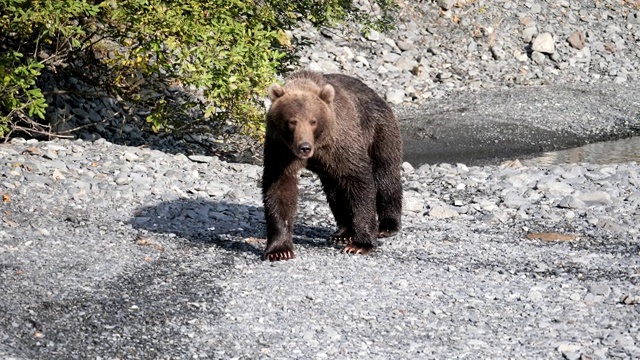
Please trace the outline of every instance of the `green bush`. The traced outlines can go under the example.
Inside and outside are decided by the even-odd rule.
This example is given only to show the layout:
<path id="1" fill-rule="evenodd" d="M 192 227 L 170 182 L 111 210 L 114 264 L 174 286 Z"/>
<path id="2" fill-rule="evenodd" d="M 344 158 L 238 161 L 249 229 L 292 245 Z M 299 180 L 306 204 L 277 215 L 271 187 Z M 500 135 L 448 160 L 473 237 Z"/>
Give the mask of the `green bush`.
<path id="1" fill-rule="evenodd" d="M 85 34 L 83 28 L 72 20 L 84 15 L 91 16 L 97 14 L 97 7 L 78 0 L 53 1 L 0 0 L 0 138 L 17 129 L 23 129 L 22 125 L 29 125 L 31 131 L 38 133 L 44 131 L 33 118 L 44 119 L 47 104 L 41 91 L 35 84 L 46 63 L 52 63 L 65 56 L 72 47 L 79 45 L 78 39 Z M 48 55 L 40 50 L 54 45 L 58 48 L 56 53 Z"/>
<path id="2" fill-rule="evenodd" d="M 285 60 L 293 57 L 284 32 L 304 21 L 309 21 L 316 26 L 328 26 L 342 22 L 384 29 L 392 24 L 390 15 L 395 8 L 392 0 L 373 0 L 382 10 L 376 18 L 358 10 L 350 0 L 313 0 L 293 1 L 271 0 L 254 1 L 238 0 L 132 0 L 114 1 L 53 0 L 49 1 L 0 0 L 0 137 L 7 136 L 13 129 L 33 133 L 47 133 L 47 124 L 43 121 L 47 104 L 36 80 L 43 71 L 71 71 L 74 75 L 99 87 L 131 108 L 145 109 L 149 114 L 142 125 L 155 132 L 180 134 L 211 131 L 225 124 L 233 124 L 247 134 L 258 135 L 263 132 L 263 113 L 261 99 L 267 86 L 274 82 Z"/>

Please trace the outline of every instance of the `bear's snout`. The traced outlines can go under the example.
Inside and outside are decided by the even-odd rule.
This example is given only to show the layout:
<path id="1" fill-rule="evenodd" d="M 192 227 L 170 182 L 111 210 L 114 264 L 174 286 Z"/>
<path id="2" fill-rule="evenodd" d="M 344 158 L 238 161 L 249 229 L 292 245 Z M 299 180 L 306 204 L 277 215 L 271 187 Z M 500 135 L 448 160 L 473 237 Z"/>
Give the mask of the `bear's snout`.
<path id="1" fill-rule="evenodd" d="M 313 149 L 311 143 L 305 141 L 305 142 L 300 143 L 298 146 L 298 150 L 299 156 L 303 158 L 307 158 L 311 157 Z"/>

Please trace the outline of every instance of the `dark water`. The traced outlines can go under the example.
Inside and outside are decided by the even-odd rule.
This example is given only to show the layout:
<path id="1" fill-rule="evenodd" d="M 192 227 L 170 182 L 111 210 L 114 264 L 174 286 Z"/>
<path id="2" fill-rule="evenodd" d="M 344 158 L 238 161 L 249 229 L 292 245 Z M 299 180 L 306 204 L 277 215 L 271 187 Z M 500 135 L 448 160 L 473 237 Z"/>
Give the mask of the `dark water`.
<path id="1" fill-rule="evenodd" d="M 565 150 L 541 153 L 529 158 L 523 158 L 519 159 L 524 166 L 542 166 L 560 164 L 578 163 L 609 164 L 620 163 L 633 161 L 640 162 L 640 136 L 630 138 L 590 144 L 580 147 Z"/>
<path id="2" fill-rule="evenodd" d="M 579 147 L 563 150 L 509 156 L 508 154 L 497 155 L 494 153 L 500 153 L 499 149 L 482 153 L 476 152 L 458 153 L 454 151 L 450 153 L 433 154 L 416 152 L 409 153 L 405 152 L 405 160 L 417 167 L 423 164 L 452 163 L 463 163 L 469 166 L 499 165 L 504 162 L 518 159 L 524 166 L 546 166 L 560 164 L 581 163 L 604 164 L 611 164 L 635 161 L 640 163 L 640 136 L 623 139 L 594 143 Z"/>

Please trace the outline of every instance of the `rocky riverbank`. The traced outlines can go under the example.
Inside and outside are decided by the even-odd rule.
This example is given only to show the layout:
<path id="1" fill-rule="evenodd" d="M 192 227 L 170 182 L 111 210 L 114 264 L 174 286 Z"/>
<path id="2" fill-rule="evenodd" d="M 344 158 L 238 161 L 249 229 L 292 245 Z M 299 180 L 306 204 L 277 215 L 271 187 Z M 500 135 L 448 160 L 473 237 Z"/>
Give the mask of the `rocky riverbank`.
<path id="1" fill-rule="evenodd" d="M 340 29 L 317 30 L 305 25 L 289 33 L 293 46 L 299 46 L 301 67 L 327 72 L 341 72 L 357 76 L 386 98 L 406 125 L 405 135 L 421 135 L 407 152 L 418 152 L 431 161 L 461 161 L 472 152 L 485 152 L 505 137 L 487 137 L 482 141 L 464 136 L 457 139 L 450 134 L 476 132 L 480 138 L 488 132 L 514 128 L 521 131 L 501 143 L 503 154 L 487 154 L 493 157 L 503 157 L 510 152 L 520 155 L 536 151 L 570 147 L 596 141 L 639 134 L 638 91 L 640 51 L 640 9 L 635 2 L 614 0 L 552 1 L 457 1 L 438 1 L 402 2 L 397 29 L 388 35 L 372 31 L 364 35 L 348 33 Z M 75 134 L 86 141 L 104 138 L 113 143 L 134 146 L 149 146 L 173 153 L 215 155 L 228 161 L 261 164 L 261 143 L 238 134 L 206 138 L 198 137 L 189 142 L 142 132 L 133 125 L 144 120 L 146 113 L 133 113 L 109 98 L 84 98 L 75 93 L 100 93 L 96 89 L 73 78 L 45 80 L 45 88 L 51 90 L 62 89 L 70 92 L 47 97 L 51 106 L 47 114 L 61 131 L 81 127 Z M 458 115 L 466 111 L 468 119 L 479 118 L 480 125 L 472 127 Z M 522 128 L 540 135 L 530 139 L 522 139 Z M 514 106 L 521 111 L 514 116 L 502 113 Z M 603 113 L 589 113 L 600 103 L 604 102 Z M 453 157 L 439 155 L 444 151 L 457 150 Z M 359 2 L 362 7 L 369 8 L 367 0 Z M 481 113 L 473 110 L 484 103 Z"/>

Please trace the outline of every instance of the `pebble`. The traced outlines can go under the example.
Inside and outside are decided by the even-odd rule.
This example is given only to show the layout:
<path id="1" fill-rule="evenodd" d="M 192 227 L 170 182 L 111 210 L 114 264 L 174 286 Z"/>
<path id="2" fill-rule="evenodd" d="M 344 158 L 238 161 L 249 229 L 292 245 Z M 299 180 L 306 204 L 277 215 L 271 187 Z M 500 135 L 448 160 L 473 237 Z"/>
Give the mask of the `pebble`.
<path id="1" fill-rule="evenodd" d="M 459 215 L 457 211 L 446 206 L 437 206 L 432 208 L 429 212 L 429 216 L 438 219 L 445 219 L 457 217 Z"/>
<path id="2" fill-rule="evenodd" d="M 532 61 L 536 64 L 541 65 L 543 65 L 546 61 L 546 57 L 543 53 L 536 51 L 534 51 L 531 56 Z"/>
<path id="3" fill-rule="evenodd" d="M 403 90 L 394 89 L 389 91 L 388 91 L 385 96 L 387 101 L 392 104 L 396 104 L 396 105 L 401 103 L 404 101 L 405 95 Z"/>
<path id="4" fill-rule="evenodd" d="M 585 47 L 585 41 L 586 41 L 585 37 L 583 33 L 579 31 L 575 31 L 569 36 L 568 41 L 571 46 L 576 49 L 581 50 Z"/>

